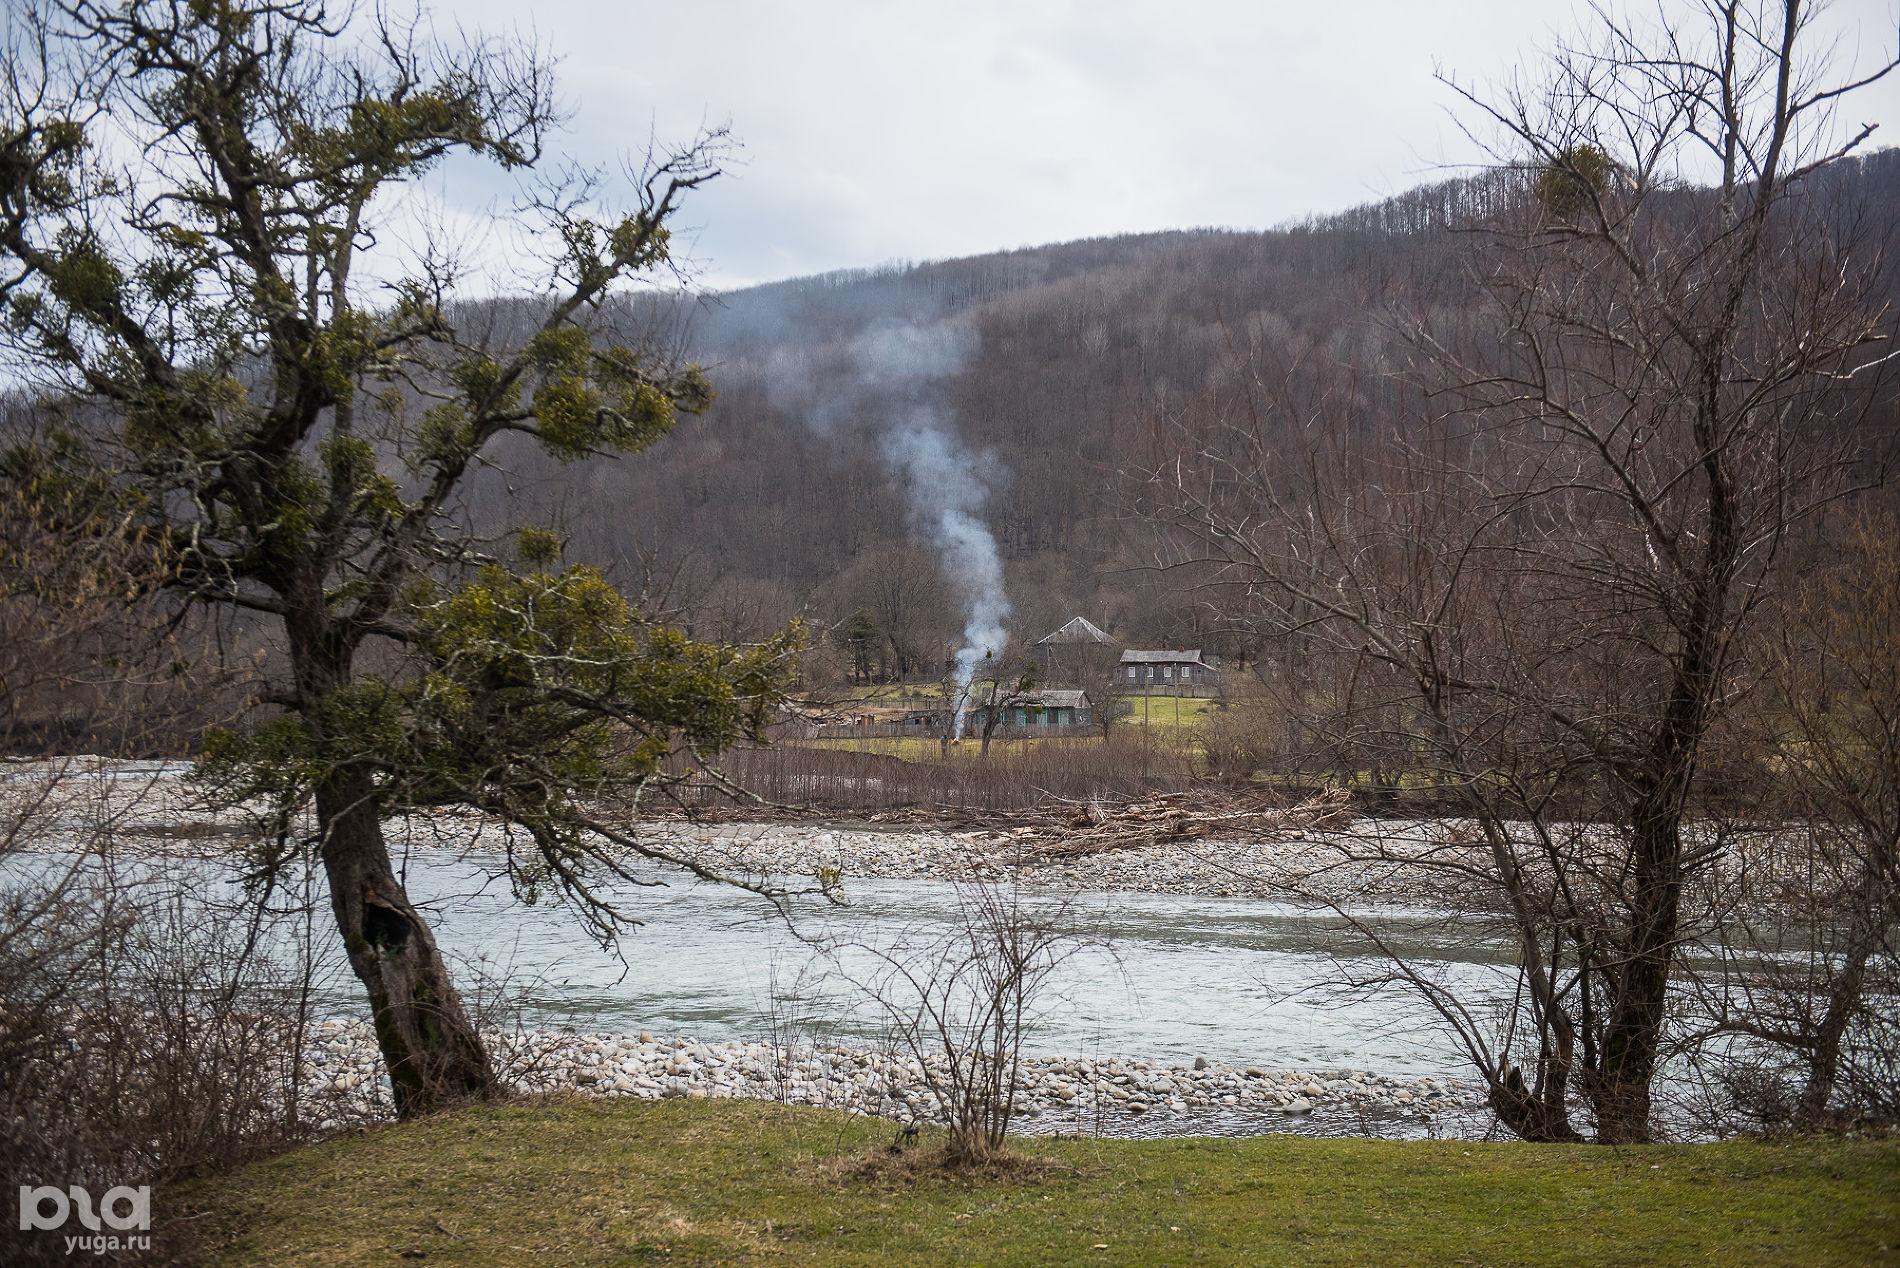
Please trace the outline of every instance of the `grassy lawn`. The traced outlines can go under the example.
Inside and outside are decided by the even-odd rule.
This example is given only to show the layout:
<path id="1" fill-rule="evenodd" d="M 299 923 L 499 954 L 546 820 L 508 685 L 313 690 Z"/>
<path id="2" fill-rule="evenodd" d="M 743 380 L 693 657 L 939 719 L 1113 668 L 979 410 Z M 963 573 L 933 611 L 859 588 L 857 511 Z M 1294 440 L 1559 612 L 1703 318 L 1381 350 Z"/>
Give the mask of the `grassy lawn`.
<path id="1" fill-rule="evenodd" d="M 1201 726 L 1216 703 L 1209 698 L 1129 697 L 1133 712 L 1115 725 L 1127 733 L 1149 729 L 1157 740 L 1167 744 L 1194 743 L 1193 729 Z M 792 746 L 834 748 L 896 757 L 910 761 L 937 762 L 945 757 L 938 735 L 893 737 L 848 737 L 784 742 Z M 1099 731 L 1077 735 L 1009 738 L 998 737 L 992 741 L 991 752 L 1007 751 L 1020 752 L 1032 746 L 1067 745 L 1098 745 L 1103 741 Z M 977 759 L 981 753 L 980 736 L 973 734 L 947 752 L 950 760 Z M 899 688 L 860 688 L 866 692 L 897 692 Z"/>
<path id="2" fill-rule="evenodd" d="M 775 1263 L 837 1265 L 1484 1264 L 1868 1264 L 1900 1260 L 1900 1145 L 1861 1143 L 1744 1144 L 1610 1148 L 1276 1138 L 1132 1142 L 1023 1140 L 1022 1153 L 1041 1161 L 1001 1176 L 871 1174 L 858 1165 L 889 1143 L 890 1126 L 832 1112 L 739 1101 L 598 1102 L 560 1099 L 457 1112 L 418 1123 L 376 1129 L 254 1166 L 182 1191 L 222 1264 L 353 1265 L 408 1262 L 528 1265 Z"/>
<path id="3" fill-rule="evenodd" d="M 931 685 L 901 684 L 873 684 L 869 685 L 848 685 L 836 691 L 837 698 L 859 702 L 895 704 L 934 701 L 940 697 L 940 693 Z"/>
<path id="4" fill-rule="evenodd" d="M 1158 728 L 1192 727 L 1201 725 L 1217 703 L 1211 698 L 1130 695 L 1127 699 L 1133 710 L 1120 724 L 1139 727 L 1145 725 Z"/>
<path id="5" fill-rule="evenodd" d="M 891 756 L 914 762 L 939 762 L 947 759 L 939 738 L 932 736 L 904 736 L 782 741 L 784 747 L 827 748 Z M 1065 746 L 1101 746 L 1100 734 L 1056 737 L 994 739 L 991 745 L 991 755 L 1002 753 L 1020 754 L 1030 747 Z M 982 759 L 980 736 L 948 748 L 948 761 L 977 761 Z"/>

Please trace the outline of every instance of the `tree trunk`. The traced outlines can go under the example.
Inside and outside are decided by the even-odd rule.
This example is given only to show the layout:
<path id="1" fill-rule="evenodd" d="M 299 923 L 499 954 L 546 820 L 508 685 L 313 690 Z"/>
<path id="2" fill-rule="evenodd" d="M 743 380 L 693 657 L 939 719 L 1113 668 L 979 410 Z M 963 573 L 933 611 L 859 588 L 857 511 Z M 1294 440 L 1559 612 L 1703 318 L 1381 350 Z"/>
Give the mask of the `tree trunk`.
<path id="1" fill-rule="evenodd" d="M 381 825 L 381 808 L 369 770 L 344 758 L 318 782 L 315 796 L 322 858 L 335 916 L 351 967 L 367 989 L 372 1020 L 400 1118 L 415 1117 L 462 1101 L 493 1096 L 498 1084 L 481 1041 L 460 1000 L 431 933 L 393 869 Z M 346 750 L 351 736 L 324 737 L 325 705 L 352 677 L 353 642 L 325 615 L 322 588 L 310 583 L 285 588 L 303 598 L 285 618 L 284 629 L 302 715 L 321 745 L 327 740 Z"/>
<path id="2" fill-rule="evenodd" d="M 1883 924 L 1877 919 L 1859 922 L 1840 970 L 1828 990 L 1828 1006 L 1815 1033 L 1809 1061 L 1809 1075 L 1794 1115 L 1796 1126 L 1810 1128 L 1821 1125 L 1838 1078 L 1841 1043 L 1851 1019 L 1862 1003 L 1867 964 L 1882 942 Z"/>
<path id="3" fill-rule="evenodd" d="M 1656 860 L 1639 859 L 1632 912 L 1633 926 L 1623 962 L 1613 973 L 1614 997 L 1602 1040 L 1600 1065 L 1590 1081 L 1590 1093 L 1597 1120 L 1597 1141 L 1606 1144 L 1636 1144 L 1650 1141 L 1651 1087 L 1657 1063 L 1678 923 L 1678 882 L 1656 878 Z"/>
<path id="4" fill-rule="evenodd" d="M 1720 691 L 1720 631 L 1732 621 L 1728 599 L 1739 552 L 1732 457 L 1718 421 L 1721 363 L 1712 359 L 1704 368 L 1705 397 L 1692 426 L 1707 497 L 1703 555 L 1683 584 L 1684 615 L 1672 684 L 1632 807 L 1628 941 L 1620 964 L 1611 974 L 1615 984 L 1592 1093 L 1601 1144 L 1647 1143 L 1650 1138 L 1651 1086 L 1659 1054 L 1667 988 L 1679 935 L 1683 867 L 1682 828 L 1702 746 Z"/>
<path id="5" fill-rule="evenodd" d="M 1703 717 L 1700 701 L 1687 698 L 1679 694 L 1658 746 L 1665 772 L 1635 805 L 1631 818 L 1631 864 L 1628 896 L 1629 930 L 1617 962 L 1604 973 L 1612 995 L 1600 1044 L 1600 1058 L 1587 1087 L 1598 1122 L 1597 1141 L 1608 1144 L 1646 1143 L 1650 1140 L 1651 1086 L 1659 1055 L 1668 984 L 1679 934 L 1682 875 L 1681 825 L 1694 754 L 1703 728 L 1689 720 Z"/>
<path id="6" fill-rule="evenodd" d="M 470 1099 L 487 1099 L 498 1085 L 480 1037 L 464 1010 L 429 928 L 409 900 L 391 865 L 370 781 L 365 774 L 344 772 L 323 781 L 316 796 L 324 862 L 334 911 L 351 966 L 367 989 L 376 1036 L 388 1071 L 399 1117 L 412 1117 Z"/>
<path id="7" fill-rule="evenodd" d="M 1489 1102 L 1502 1124 L 1522 1140 L 1534 1143 L 1581 1143 L 1585 1138 L 1570 1124 L 1565 1094 L 1566 1080 L 1547 1062 L 1540 1071 L 1540 1086 L 1534 1089 L 1526 1085 L 1521 1070 L 1509 1065 L 1491 1085 Z"/>
<path id="8" fill-rule="evenodd" d="M 431 933 L 395 874 L 381 827 L 381 809 L 369 771 L 344 762 L 320 781 L 315 792 L 321 855 L 337 923 L 351 967 L 367 990 L 373 1024 L 399 1116 L 409 1118 L 473 1098 L 489 1098 L 498 1086 L 478 1033 L 465 1012 Z M 351 644 L 317 611 L 306 609 L 287 617 L 285 627 L 304 717 L 320 733 L 325 702 L 350 679 Z"/>

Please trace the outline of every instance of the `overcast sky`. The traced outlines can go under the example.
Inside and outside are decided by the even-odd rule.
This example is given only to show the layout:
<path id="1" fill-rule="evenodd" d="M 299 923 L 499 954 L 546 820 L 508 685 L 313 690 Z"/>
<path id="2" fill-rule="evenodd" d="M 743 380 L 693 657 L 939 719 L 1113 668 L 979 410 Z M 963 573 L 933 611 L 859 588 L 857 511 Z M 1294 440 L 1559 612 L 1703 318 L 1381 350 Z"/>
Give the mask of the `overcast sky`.
<path id="1" fill-rule="evenodd" d="M 663 139 L 689 137 L 700 124 L 729 124 L 744 146 L 739 166 L 694 199 L 684 219 L 705 284 L 722 288 L 892 260 L 938 259 L 1083 237 L 1194 226 L 1267 227 L 1307 213 L 1335 210 L 1455 173 L 1477 156 L 1435 71 L 1494 82 L 1576 25 L 1572 0 L 1170 0 L 968 0 L 959 4 L 857 0 L 537 0 L 442 0 L 436 14 L 493 32 L 530 31 L 560 58 L 563 95 L 576 115 L 562 148 L 593 161 L 641 147 L 652 130 Z M 1896 48 L 1898 0 L 1837 0 L 1824 19 L 1846 57 L 1870 62 Z M 1876 143 L 1900 145 L 1900 78 L 1869 89 L 1847 113 L 1883 125 Z"/>

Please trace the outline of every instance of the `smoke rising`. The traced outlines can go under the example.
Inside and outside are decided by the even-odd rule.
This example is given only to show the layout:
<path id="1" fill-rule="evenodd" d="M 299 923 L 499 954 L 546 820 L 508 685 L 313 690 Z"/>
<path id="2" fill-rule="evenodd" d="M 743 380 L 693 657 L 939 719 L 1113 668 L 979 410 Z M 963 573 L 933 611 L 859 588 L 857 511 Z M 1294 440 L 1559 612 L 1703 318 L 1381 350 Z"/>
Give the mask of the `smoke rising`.
<path id="1" fill-rule="evenodd" d="M 960 371 L 977 348 L 975 333 L 956 323 L 884 321 L 861 332 L 848 346 L 856 377 L 849 399 L 814 400 L 806 360 L 775 356 L 766 371 L 775 403 L 798 410 L 820 434 L 829 433 L 850 412 L 868 417 L 880 435 L 880 454 L 905 486 L 914 530 L 936 550 L 941 570 L 961 601 L 965 622 L 954 670 L 959 688 L 954 734 L 961 737 L 969 688 L 985 662 L 1001 656 L 1007 637 L 1005 623 L 1010 613 L 997 544 L 982 515 L 991 484 L 1001 476 L 991 455 L 971 452 L 956 434 L 953 415 L 942 399 L 939 381 Z"/>
<path id="2" fill-rule="evenodd" d="M 919 409 L 905 424 L 883 436 L 882 451 L 887 462 L 903 474 L 910 492 L 917 528 L 937 550 L 944 575 L 965 602 L 964 646 L 957 652 L 955 674 L 960 690 L 954 734 L 960 737 L 969 686 L 985 660 L 1000 656 L 1008 635 L 1003 623 L 1010 613 L 996 541 L 979 514 L 987 494 L 979 464 L 938 422 L 933 411 Z"/>

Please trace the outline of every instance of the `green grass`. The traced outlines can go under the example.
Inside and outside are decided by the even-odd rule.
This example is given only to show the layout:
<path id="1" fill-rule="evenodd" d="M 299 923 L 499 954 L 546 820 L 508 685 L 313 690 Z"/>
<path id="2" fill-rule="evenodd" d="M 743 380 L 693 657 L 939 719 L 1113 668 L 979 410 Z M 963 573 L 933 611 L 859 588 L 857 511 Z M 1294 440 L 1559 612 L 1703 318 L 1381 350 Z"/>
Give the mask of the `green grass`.
<path id="1" fill-rule="evenodd" d="M 939 738 L 931 736 L 904 736 L 900 737 L 862 737 L 783 741 L 783 747 L 827 748 L 891 756 L 912 762 L 977 761 L 982 759 L 980 736 L 968 737 L 960 744 L 951 746 L 946 753 Z M 1030 747 L 1060 745 L 1099 746 L 1102 742 L 1100 734 L 993 739 L 990 751 L 992 755 L 1004 753 L 1020 754 Z"/>
<path id="2" fill-rule="evenodd" d="M 1195 743 L 1191 730 L 1202 725 L 1217 703 L 1210 698 L 1159 696 L 1132 696 L 1127 699 L 1133 711 L 1114 725 L 1129 731 L 1152 730 L 1156 739 L 1169 744 Z M 823 747 L 891 756 L 914 762 L 938 762 L 946 757 L 939 737 L 932 735 L 890 737 L 844 737 L 784 742 L 792 746 Z M 1021 751 L 1033 746 L 1102 744 L 1100 731 L 1094 733 L 994 738 L 991 752 Z M 980 736 L 973 733 L 947 752 L 950 760 L 975 759 L 981 755 Z M 900 688 L 880 687 L 855 689 L 862 692 L 896 693 Z"/>
<path id="3" fill-rule="evenodd" d="M 1133 694 L 1126 698 L 1133 711 L 1121 721 L 1120 725 L 1163 727 L 1192 727 L 1201 725 L 1218 703 L 1212 698 L 1179 697 L 1155 695 L 1151 697 Z"/>
<path id="4" fill-rule="evenodd" d="M 871 703 L 897 703 L 936 699 L 938 694 L 933 687 L 902 684 L 873 684 L 869 685 L 849 685 L 838 691 L 837 697 L 844 700 Z"/>
<path id="5" fill-rule="evenodd" d="M 1891 1262 L 1900 1239 L 1900 1146 L 1828 1142 L 1615 1148 L 1265 1137 L 1134 1142 L 1022 1140 L 1020 1151 L 1042 1162 L 998 1177 L 925 1172 L 867 1178 L 852 1167 L 888 1144 L 890 1126 L 831 1112 L 738 1101 L 596 1102 L 567 1098 L 456 1112 L 413 1124 L 379 1128 L 263 1163 L 181 1192 L 221 1264 L 350 1265 L 406 1262 L 529 1265 L 768 1263 L 836 1265 L 1485 1264 L 1862 1264 Z"/>

